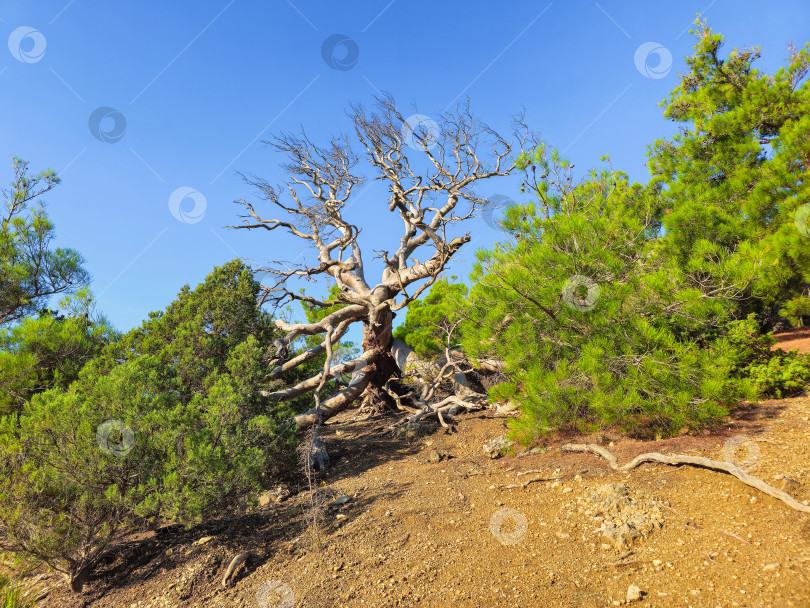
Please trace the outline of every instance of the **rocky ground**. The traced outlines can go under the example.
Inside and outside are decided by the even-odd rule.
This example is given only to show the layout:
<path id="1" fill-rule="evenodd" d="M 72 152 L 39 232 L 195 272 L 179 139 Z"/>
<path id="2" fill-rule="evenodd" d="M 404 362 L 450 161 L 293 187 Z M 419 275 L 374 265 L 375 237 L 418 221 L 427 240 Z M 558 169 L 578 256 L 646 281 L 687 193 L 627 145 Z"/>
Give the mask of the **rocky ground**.
<path id="1" fill-rule="evenodd" d="M 506 419 L 487 411 L 463 418 L 452 432 L 437 425 L 386 431 L 392 419 L 355 420 L 351 411 L 329 422 L 325 435 L 333 463 L 318 488 L 321 524 L 311 527 L 312 498 L 303 485 L 264 496 L 261 508 L 187 530 L 175 525 L 130 540 L 96 572 L 85 592 L 77 598 L 56 584 L 42 603 L 46 608 L 238 608 L 377 606 L 469 607 L 492 606 L 605 607 L 627 604 L 654 607 L 810 607 L 810 514 L 797 511 L 723 473 L 699 468 L 645 464 L 627 474 L 612 472 L 605 461 L 593 455 L 561 452 L 559 446 L 568 442 L 596 442 L 610 449 L 622 463 L 643 452 L 677 453 L 735 460 L 752 474 L 804 501 L 810 500 L 810 397 L 766 402 L 738 410 L 720 430 L 650 442 L 633 441 L 610 433 L 583 437 L 557 435 L 533 451 L 499 456 L 497 439 L 505 433 Z M 232 574 L 227 569 L 235 556 L 248 553 Z M 491 455 L 482 448 L 495 438 Z"/>
<path id="2" fill-rule="evenodd" d="M 303 490 L 278 503 L 268 496 L 257 511 L 193 528 L 169 527 L 126 544 L 118 556 L 99 568 L 84 595 L 73 599 L 63 587 L 54 588 L 43 604 L 48 607 L 137 608 L 180 607 L 218 608 L 296 606 L 612 606 L 630 602 L 643 606 L 810 606 L 810 515 L 798 512 L 724 474 L 702 469 L 649 464 L 624 475 L 612 472 L 604 461 L 592 455 L 562 453 L 555 447 L 582 437 L 557 437 L 536 453 L 490 458 L 481 446 L 505 431 L 505 419 L 484 413 L 463 419 L 453 433 L 436 426 L 426 435 L 414 430 L 382 434 L 390 420 L 354 421 L 347 415 L 326 425 L 333 465 L 319 489 L 328 502 L 318 537 L 306 530 L 310 496 Z M 610 435 L 586 438 L 610 447 L 622 463 L 644 451 L 701 455 L 721 460 L 727 440 L 743 434 L 751 440 L 740 444 L 732 455 L 753 474 L 805 501 L 810 497 L 810 398 L 766 402 L 738 413 L 721 431 L 654 442 L 637 442 Z M 251 552 L 225 587 L 222 580 L 234 555 Z"/>

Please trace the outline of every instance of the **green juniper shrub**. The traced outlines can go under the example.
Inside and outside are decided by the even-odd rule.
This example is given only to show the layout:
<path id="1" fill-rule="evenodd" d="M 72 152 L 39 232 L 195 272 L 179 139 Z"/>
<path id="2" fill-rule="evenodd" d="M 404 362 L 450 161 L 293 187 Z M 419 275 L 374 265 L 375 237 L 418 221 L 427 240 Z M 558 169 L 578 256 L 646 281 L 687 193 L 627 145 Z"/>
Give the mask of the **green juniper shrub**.
<path id="1" fill-rule="evenodd" d="M 291 417 L 297 404 L 272 404 L 261 394 L 268 385 L 267 351 L 278 334 L 270 317 L 256 306 L 257 287 L 250 270 L 237 260 L 215 269 L 195 290 L 185 287 L 171 305 L 103 349 L 102 353 L 85 365 L 69 388 L 57 387 L 34 395 L 17 414 L 2 418 L 0 425 L 0 465 L 5 482 L 0 488 L 0 537 L 9 549 L 39 558 L 64 574 L 74 590 L 80 590 L 90 570 L 119 532 L 166 522 L 190 523 L 218 514 L 268 487 L 277 473 L 293 465 L 296 440 Z"/>

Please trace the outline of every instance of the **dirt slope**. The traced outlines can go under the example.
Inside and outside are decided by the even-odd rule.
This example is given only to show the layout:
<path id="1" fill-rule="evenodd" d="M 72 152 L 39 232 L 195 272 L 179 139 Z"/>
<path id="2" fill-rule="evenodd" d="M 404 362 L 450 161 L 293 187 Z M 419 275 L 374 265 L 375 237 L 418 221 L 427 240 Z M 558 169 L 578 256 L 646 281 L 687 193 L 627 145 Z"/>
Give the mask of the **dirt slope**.
<path id="1" fill-rule="evenodd" d="M 786 351 L 797 351 L 800 353 L 810 353 L 810 327 L 798 329 L 773 335 L 778 340 L 775 346 Z"/>
<path id="2" fill-rule="evenodd" d="M 722 473 L 693 468 L 644 465 L 628 475 L 613 473 L 602 460 L 590 455 L 561 453 L 554 447 L 581 437 L 556 437 L 542 454 L 489 459 L 482 450 L 483 442 L 503 434 L 506 420 L 482 413 L 462 420 L 453 434 L 435 426 L 428 436 L 379 435 L 390 420 L 353 421 L 349 412 L 327 425 L 328 444 L 334 462 L 322 488 L 349 500 L 328 510 L 320 547 L 315 547 L 304 529 L 305 491 L 252 513 L 207 524 L 193 529 L 167 528 L 128 543 L 116 558 L 99 568 L 85 593 L 77 599 L 58 587 L 45 599 L 47 608 L 156 608 L 160 607 L 249 608 L 360 606 L 477 607 L 481 606 L 604 607 L 624 602 L 631 584 L 640 588 L 639 606 L 758 606 L 789 607 L 810 606 L 810 514 L 800 513 Z M 592 436 L 587 439 L 609 445 L 622 463 L 641 452 L 686 453 L 720 459 L 725 441 L 740 434 L 753 439 L 734 454 L 742 462 L 755 463 L 749 472 L 805 501 L 810 497 L 810 398 L 770 401 L 737 413 L 720 432 L 653 442 L 639 442 L 608 436 Z M 627 549 L 611 548 L 597 531 L 601 517 L 586 501 L 594 490 L 607 484 L 622 483 L 637 498 L 641 515 L 661 514 L 662 523 Z M 221 583 L 230 559 L 244 551 L 252 552 L 229 588 Z M 453 457 L 433 463 L 427 459 L 432 449 L 445 450 Z M 560 478 L 508 489 L 502 487 L 537 477 Z M 536 469 L 539 474 L 518 475 Z"/>

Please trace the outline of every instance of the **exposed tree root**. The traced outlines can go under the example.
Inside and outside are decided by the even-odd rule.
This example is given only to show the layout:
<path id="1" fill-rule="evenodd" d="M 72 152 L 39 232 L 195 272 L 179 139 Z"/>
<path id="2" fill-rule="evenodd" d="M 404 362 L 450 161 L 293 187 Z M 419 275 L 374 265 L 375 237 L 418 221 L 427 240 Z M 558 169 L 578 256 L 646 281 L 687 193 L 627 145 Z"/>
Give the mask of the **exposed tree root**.
<path id="1" fill-rule="evenodd" d="M 795 510 L 810 513 L 810 507 L 801 503 L 788 494 L 771 486 L 760 479 L 750 475 L 732 463 L 713 460 L 703 457 L 680 455 L 667 456 L 659 453 L 648 453 L 639 455 L 626 464 L 619 466 L 615 457 L 608 449 L 592 444 L 566 444 L 561 447 L 561 451 L 576 452 L 589 452 L 604 458 L 612 469 L 621 472 L 627 472 L 646 462 L 656 462 L 671 465 L 687 465 L 711 469 L 725 472 L 737 478 L 745 484 L 755 488 L 766 494 L 783 502 Z"/>

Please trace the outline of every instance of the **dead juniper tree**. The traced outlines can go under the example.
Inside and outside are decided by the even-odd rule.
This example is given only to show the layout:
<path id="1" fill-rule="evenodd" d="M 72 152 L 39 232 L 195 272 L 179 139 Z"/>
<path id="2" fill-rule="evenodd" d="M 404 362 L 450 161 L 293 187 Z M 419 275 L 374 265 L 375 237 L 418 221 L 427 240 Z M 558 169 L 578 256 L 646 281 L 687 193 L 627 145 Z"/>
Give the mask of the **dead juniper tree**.
<path id="1" fill-rule="evenodd" d="M 275 343 L 272 378 L 321 355 L 339 341 L 353 323 L 363 323 L 362 353 L 358 358 L 330 367 L 295 386 L 269 393 L 272 397 L 286 401 L 323 387 L 325 380 L 353 374 L 350 384 L 322 400 L 317 396 L 315 408 L 295 418 L 299 429 L 329 418 L 363 396 L 363 402 L 379 410 L 395 408 L 397 400 L 388 386 L 389 378 L 418 371 L 425 390 L 414 400 L 427 413 L 435 413 L 427 401 L 433 393 L 430 387 L 452 370 L 464 389 L 462 370 L 454 362 L 445 362 L 437 379 L 424 372 L 428 367 L 408 347 L 392 338 L 393 315 L 430 288 L 461 247 L 470 241 L 470 234 L 459 235 L 455 225 L 475 217 L 487 203 L 474 189 L 483 180 L 513 173 L 515 153 L 524 148 L 530 135 L 520 117 L 510 142 L 472 116 L 466 103 L 433 124 L 405 120 L 389 95 L 377 99 L 375 112 L 369 113 L 361 106 L 353 106 L 349 114 L 354 124 L 355 139 L 363 151 L 360 157 L 353 152 L 348 137 L 334 138 L 326 147 L 317 146 L 304 135 L 283 134 L 266 143 L 287 156 L 288 183 L 282 189 L 261 178 L 244 178 L 257 189 L 274 212 L 269 214 L 250 201 L 238 200 L 245 210 L 239 229 L 272 231 L 282 229 L 304 241 L 317 255 L 317 263 L 301 264 L 276 262 L 259 270 L 270 279 L 262 286 L 262 302 L 279 306 L 297 300 L 322 309 L 336 304 L 291 291 L 286 282 L 292 278 L 332 277 L 339 289 L 338 299 L 343 306 L 313 323 L 275 322 L 287 334 Z M 385 209 L 402 221 L 403 231 L 394 251 L 376 251 L 384 266 L 380 277 L 370 282 L 364 271 L 364 263 L 358 238 L 361 229 L 345 215 L 365 178 L 357 169 L 362 157 L 370 164 L 374 178 L 388 185 L 387 199 L 379 201 L 379 210 Z M 477 407 L 483 397 L 464 390 L 441 407 Z M 322 334 L 328 336 L 321 344 L 292 356 L 292 344 L 298 339 Z"/>

